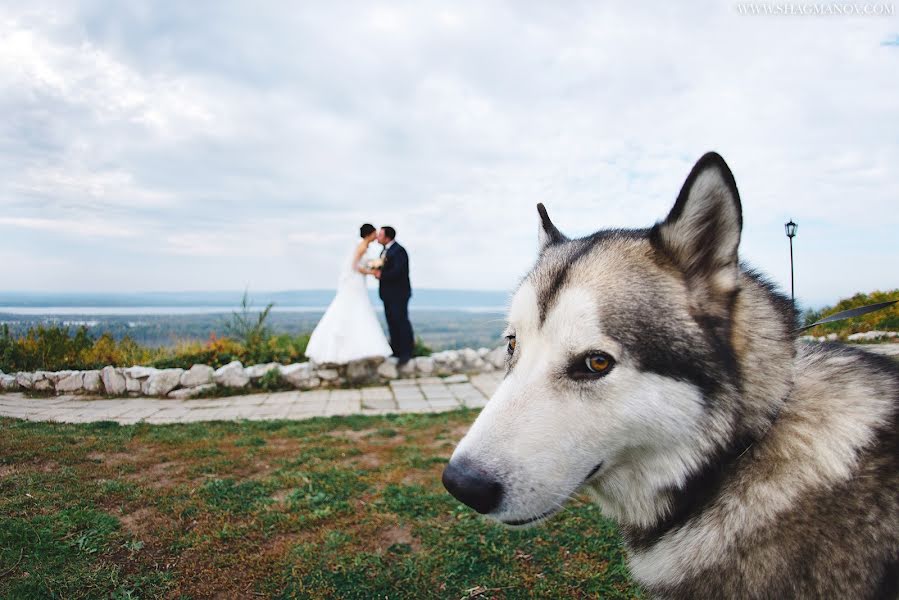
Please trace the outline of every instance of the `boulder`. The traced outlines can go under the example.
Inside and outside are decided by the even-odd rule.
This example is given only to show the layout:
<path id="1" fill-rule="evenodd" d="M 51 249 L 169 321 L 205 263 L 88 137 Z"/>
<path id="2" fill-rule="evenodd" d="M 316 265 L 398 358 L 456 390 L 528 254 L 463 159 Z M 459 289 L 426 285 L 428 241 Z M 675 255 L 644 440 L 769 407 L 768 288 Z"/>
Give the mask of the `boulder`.
<path id="1" fill-rule="evenodd" d="M 465 370 L 474 368 L 476 363 L 480 360 L 480 356 L 478 354 L 476 350 L 469 348 L 463 348 L 459 353 L 462 359 L 463 363 L 463 367 Z"/>
<path id="2" fill-rule="evenodd" d="M 280 365 L 277 363 L 266 363 L 264 364 L 259 364 L 246 367 L 245 370 L 247 376 L 252 382 L 262 378 L 267 373 L 272 370 L 278 369 Z"/>
<path id="3" fill-rule="evenodd" d="M 32 389 L 36 391 L 48 391 L 53 390 L 53 385 L 51 380 L 47 378 L 43 378 L 38 380 L 34 382 Z"/>
<path id="4" fill-rule="evenodd" d="M 465 383 L 469 382 L 469 377 L 464 374 L 456 374 L 443 378 L 443 382 L 446 384 L 452 384 Z"/>
<path id="5" fill-rule="evenodd" d="M 378 379 L 377 370 L 379 365 L 378 361 L 367 359 L 352 361 L 346 365 L 346 376 L 348 381 L 357 384 L 373 382 Z"/>
<path id="6" fill-rule="evenodd" d="M 339 373 L 338 369 L 326 368 L 315 370 L 315 376 L 323 381 L 328 382 L 333 382 L 339 379 Z"/>
<path id="7" fill-rule="evenodd" d="M 95 370 L 83 371 L 83 390 L 90 393 L 97 393 L 101 391 L 101 384 L 100 371 Z"/>
<path id="8" fill-rule="evenodd" d="M 418 357 L 409 362 L 415 362 L 415 368 L 418 373 L 425 375 L 429 375 L 433 373 L 434 369 L 434 361 L 429 357 Z"/>
<path id="9" fill-rule="evenodd" d="M 111 366 L 105 366 L 100 372 L 100 377 L 106 394 L 111 395 L 121 395 L 125 393 L 126 389 L 126 380 L 124 375 L 121 371 L 121 369 L 117 369 Z"/>
<path id="10" fill-rule="evenodd" d="M 249 378 L 246 373 L 240 361 L 234 361 L 214 371 L 213 378 L 216 383 L 224 387 L 241 388 L 247 386 L 249 382 Z"/>
<path id="11" fill-rule="evenodd" d="M 32 389 L 33 385 L 33 377 L 32 373 L 24 372 L 18 372 L 16 375 L 16 379 L 18 386 L 24 389 Z"/>
<path id="12" fill-rule="evenodd" d="M 77 371 L 70 370 L 62 370 L 64 371 L 50 372 L 46 372 L 45 377 L 50 380 L 54 387 L 60 381 L 68 377 Z"/>
<path id="13" fill-rule="evenodd" d="M 416 370 L 416 363 L 414 359 L 408 361 L 401 365 L 398 364 L 397 366 L 400 376 L 404 378 L 410 378 L 415 376 Z"/>
<path id="14" fill-rule="evenodd" d="M 477 349 L 478 356 L 483 359 L 490 353 L 489 349 L 485 347 L 481 347 Z"/>
<path id="15" fill-rule="evenodd" d="M 216 389 L 216 383 L 207 383 L 194 386 L 178 389 L 169 393 L 167 397 L 174 399 L 184 399 L 191 398 Z"/>
<path id="16" fill-rule="evenodd" d="M 10 375 L 4 374 L 0 376 L 0 390 L 7 391 L 15 391 L 19 389 L 19 385 L 17 381 L 17 377 L 14 375 Z"/>
<path id="17" fill-rule="evenodd" d="M 83 373 L 78 371 L 72 371 L 66 376 L 58 380 L 55 386 L 56 392 L 70 392 L 81 391 L 83 388 Z"/>
<path id="18" fill-rule="evenodd" d="M 317 387 L 321 384 L 321 380 L 315 376 L 312 364 L 307 362 L 305 363 L 296 363 L 289 365 L 283 365 L 279 366 L 280 372 L 283 379 L 295 387 L 301 389 L 312 389 Z"/>
<path id="19" fill-rule="evenodd" d="M 485 360 L 491 364 L 497 369 L 503 369 L 506 364 L 506 358 L 508 354 L 507 346 L 500 346 L 489 353 L 485 359 Z"/>
<path id="20" fill-rule="evenodd" d="M 180 368 L 172 368 L 159 370 L 152 374 L 148 380 L 148 388 L 145 393 L 152 396 L 165 396 L 179 385 L 184 370 Z"/>
<path id="21" fill-rule="evenodd" d="M 158 370 L 152 367 L 138 366 L 137 365 L 124 369 L 125 376 L 134 379 L 144 379 L 148 378 Z"/>
<path id="22" fill-rule="evenodd" d="M 897 336 L 897 332 L 889 331 L 879 331 L 875 330 L 873 331 L 857 333 L 847 336 L 847 340 L 855 342 L 862 341 L 874 341 L 886 338 L 892 338 Z"/>
<path id="23" fill-rule="evenodd" d="M 378 366 L 377 371 L 378 376 L 384 379 L 391 380 L 397 379 L 399 376 L 399 372 L 396 365 L 396 359 L 385 361 L 385 362 Z"/>
<path id="24" fill-rule="evenodd" d="M 144 386 L 144 390 L 148 389 L 147 380 L 136 379 L 129 377 L 126 374 L 125 379 L 125 387 L 127 392 L 131 393 L 138 394 L 142 392 L 141 385 L 143 382 Z"/>
<path id="25" fill-rule="evenodd" d="M 188 370 L 183 373 L 180 381 L 180 385 L 185 388 L 192 388 L 213 383 L 214 369 L 207 365 L 195 364 Z"/>

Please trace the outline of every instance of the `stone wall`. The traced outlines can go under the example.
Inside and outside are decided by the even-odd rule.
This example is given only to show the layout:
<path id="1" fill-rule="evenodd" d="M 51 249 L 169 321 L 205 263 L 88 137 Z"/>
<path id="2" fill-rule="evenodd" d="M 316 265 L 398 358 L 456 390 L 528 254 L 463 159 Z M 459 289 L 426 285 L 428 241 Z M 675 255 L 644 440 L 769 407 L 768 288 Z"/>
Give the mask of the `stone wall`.
<path id="1" fill-rule="evenodd" d="M 108 366 L 100 370 L 76 371 L 0 373 L 0 392 L 29 390 L 61 394 L 84 394 L 118 396 L 152 396 L 182 399 L 208 393 L 219 387 L 230 389 L 257 388 L 263 377 L 273 377 L 268 373 L 276 371 L 283 382 L 297 389 L 306 390 L 326 387 L 357 386 L 384 383 L 395 379 L 421 376 L 483 373 L 505 368 L 506 347 L 491 350 L 487 348 L 452 350 L 435 353 L 428 357 L 417 357 L 399 368 L 395 359 L 376 358 L 357 361 L 342 365 L 317 365 L 310 362 L 285 365 L 274 363 L 244 366 L 238 360 L 216 369 L 206 365 L 194 365 L 188 370 L 178 368 L 162 369 L 140 366 L 125 368 Z"/>

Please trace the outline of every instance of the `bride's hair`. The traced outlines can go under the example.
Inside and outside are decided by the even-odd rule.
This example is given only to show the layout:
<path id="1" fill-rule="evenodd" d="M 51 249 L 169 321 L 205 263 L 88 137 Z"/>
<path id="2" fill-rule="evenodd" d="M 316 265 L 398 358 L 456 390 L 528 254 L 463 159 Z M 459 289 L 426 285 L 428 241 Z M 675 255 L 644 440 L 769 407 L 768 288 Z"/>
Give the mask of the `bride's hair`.
<path id="1" fill-rule="evenodd" d="M 368 236 L 372 233 L 376 231 L 375 227 L 368 223 L 364 223 L 360 228 L 360 238 L 364 238 Z"/>

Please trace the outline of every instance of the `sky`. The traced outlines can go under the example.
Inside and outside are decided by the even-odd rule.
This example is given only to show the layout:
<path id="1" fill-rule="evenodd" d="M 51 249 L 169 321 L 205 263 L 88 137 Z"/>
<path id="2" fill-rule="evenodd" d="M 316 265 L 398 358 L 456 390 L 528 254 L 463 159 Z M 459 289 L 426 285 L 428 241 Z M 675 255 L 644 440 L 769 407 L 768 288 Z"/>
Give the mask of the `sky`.
<path id="1" fill-rule="evenodd" d="M 737 3 L 492 2 L 304 2 L 0 0 L 0 290 L 73 292 L 330 289 L 364 222 L 394 226 L 411 257 L 413 287 L 512 290 L 536 257 L 537 202 L 543 202 L 561 231 L 575 237 L 606 227 L 645 227 L 665 217 L 693 163 L 708 150 L 720 151 L 735 174 L 743 205 L 742 258 L 790 292 L 789 245 L 782 225 L 791 218 L 800 225 L 794 244 L 797 298 L 807 306 L 822 306 L 858 291 L 899 288 L 899 19 L 894 4 L 881 5 L 891 16 L 745 16 Z"/>

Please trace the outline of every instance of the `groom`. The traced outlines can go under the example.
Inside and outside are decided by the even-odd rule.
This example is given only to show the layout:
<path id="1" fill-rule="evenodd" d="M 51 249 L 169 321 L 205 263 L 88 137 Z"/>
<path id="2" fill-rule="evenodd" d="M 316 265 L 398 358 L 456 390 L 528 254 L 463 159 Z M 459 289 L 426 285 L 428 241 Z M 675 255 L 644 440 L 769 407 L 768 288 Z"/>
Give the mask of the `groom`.
<path id="1" fill-rule="evenodd" d="M 414 343 L 414 335 L 408 316 L 408 303 L 411 297 L 411 286 L 409 276 L 409 258 L 405 249 L 395 241 L 396 233 L 394 227 L 386 226 L 378 230 L 377 241 L 385 247 L 380 256 L 384 261 L 381 270 L 375 272 L 375 276 L 380 280 L 379 295 L 384 304 L 385 314 L 389 332 L 390 343 L 394 356 L 398 359 L 400 367 L 412 358 Z"/>

